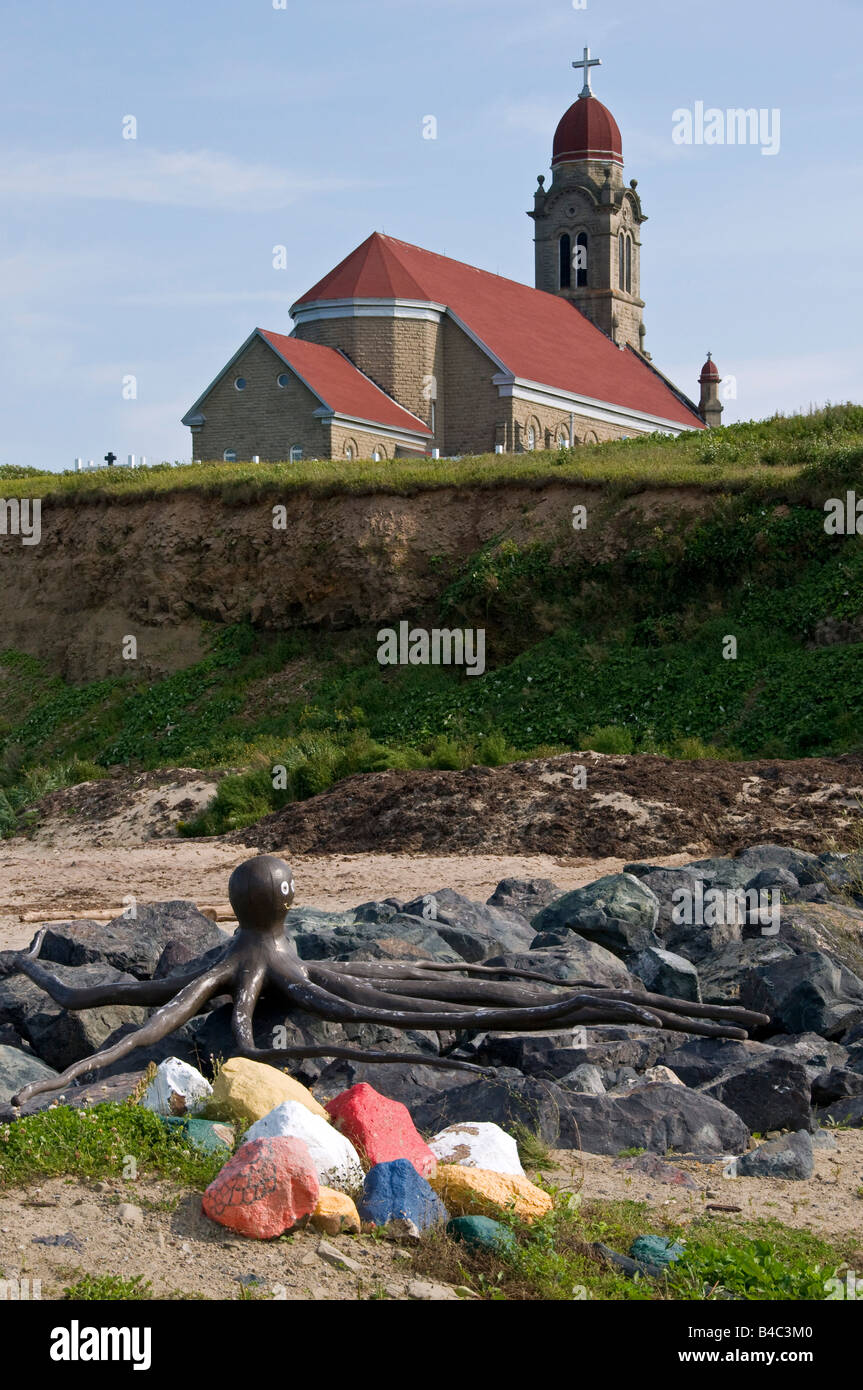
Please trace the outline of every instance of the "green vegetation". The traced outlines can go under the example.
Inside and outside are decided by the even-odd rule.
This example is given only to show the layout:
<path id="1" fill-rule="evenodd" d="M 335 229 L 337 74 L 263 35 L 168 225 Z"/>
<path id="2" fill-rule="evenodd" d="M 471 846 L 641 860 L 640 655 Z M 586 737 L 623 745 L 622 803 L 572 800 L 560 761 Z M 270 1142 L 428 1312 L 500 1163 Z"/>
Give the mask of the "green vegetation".
<path id="1" fill-rule="evenodd" d="M 695 486 L 724 491 L 748 490 L 762 482 L 767 489 L 799 478 L 813 467 L 842 466 L 856 454 L 859 463 L 863 426 L 863 407 L 849 404 L 810 414 L 728 426 L 719 433 L 694 432 L 675 439 L 660 435 L 611 442 L 583 448 L 500 456 L 488 455 L 439 460 L 423 459 L 277 462 L 264 464 L 211 462 L 174 466 L 167 462 L 136 470 L 121 468 L 91 472 L 44 473 L 36 495 L 73 504 L 99 503 L 106 498 L 139 499 L 192 490 L 240 504 L 274 493 L 298 490 L 317 496 L 390 492 L 404 495 L 451 486 L 504 487 L 519 482 L 544 486 L 556 481 L 576 481 L 637 492 L 645 488 Z M 7 496 L 33 496 L 32 473 L 9 466 Z"/>
<path id="2" fill-rule="evenodd" d="M 860 1245 L 851 1237 L 836 1244 L 774 1221 L 731 1222 L 702 1216 L 683 1229 L 648 1204 L 624 1201 L 583 1201 L 577 1196 L 552 1189 L 555 1197 L 555 1208 L 545 1217 L 529 1225 L 512 1218 L 504 1219 L 517 1238 L 516 1248 L 509 1253 L 470 1252 L 438 1231 L 424 1236 L 414 1258 L 415 1273 L 466 1286 L 493 1300 L 661 1300 L 690 1301 L 740 1299 L 755 1301 L 827 1299 L 825 1282 L 847 1266 L 860 1265 Z M 626 1254 L 634 1238 L 651 1231 L 685 1243 L 685 1253 L 660 1280 L 628 1278 L 594 1251 L 594 1242 Z"/>
<path id="3" fill-rule="evenodd" d="M 50 791 L 104 775 L 111 768 L 195 767 L 225 771 L 215 803 L 185 831 L 208 835 L 245 826 L 289 801 L 314 795 L 353 773 L 416 768 L 464 768 L 591 747 L 600 752 L 661 754 L 681 758 L 787 758 L 844 753 L 863 748 L 863 545 L 859 536 L 830 536 L 824 530 L 824 501 L 853 487 L 863 493 L 863 407 L 844 406 L 813 414 L 684 437 L 631 440 L 574 452 L 443 462 L 405 460 L 387 464 L 218 465 L 111 474 L 50 476 L 50 486 L 72 502 L 141 496 L 148 489 L 205 488 L 238 505 L 274 489 L 403 491 L 477 481 L 488 487 L 578 479 L 594 487 L 587 531 L 573 532 L 565 515 L 557 540 L 518 541 L 502 534 L 458 567 L 440 560 L 438 599 L 414 619 L 420 626 L 484 627 L 488 668 L 480 679 L 448 667 L 380 667 L 375 631 L 262 633 L 248 624 L 205 626 L 205 658 L 159 681 L 143 683 L 130 674 L 73 687 L 29 655 L 0 653 L 0 834 L 9 835 L 34 823 L 33 804 Z M 692 510 L 665 507 L 661 526 L 649 509 L 621 508 L 632 492 L 695 483 L 710 497 Z M 736 660 L 721 656 L 729 634 L 738 642 Z"/>
<path id="4" fill-rule="evenodd" d="M 139 1174 L 159 1175 L 200 1191 L 211 1182 L 224 1162 L 224 1154 L 207 1154 L 189 1144 L 176 1131 L 165 1126 L 153 1112 L 132 1104 L 107 1103 L 81 1109 L 59 1106 L 8 1124 L 0 1124 L 0 1191 L 50 1177 L 72 1174 L 81 1179 L 121 1178 L 128 1158 L 134 1158 Z"/>
<path id="5" fill-rule="evenodd" d="M 124 1300 L 133 1301 L 150 1300 L 153 1296 L 151 1283 L 139 1275 L 127 1279 L 119 1276 L 107 1275 L 96 1276 L 86 1275 L 64 1289 L 64 1300 L 73 1301 L 113 1301 Z"/>

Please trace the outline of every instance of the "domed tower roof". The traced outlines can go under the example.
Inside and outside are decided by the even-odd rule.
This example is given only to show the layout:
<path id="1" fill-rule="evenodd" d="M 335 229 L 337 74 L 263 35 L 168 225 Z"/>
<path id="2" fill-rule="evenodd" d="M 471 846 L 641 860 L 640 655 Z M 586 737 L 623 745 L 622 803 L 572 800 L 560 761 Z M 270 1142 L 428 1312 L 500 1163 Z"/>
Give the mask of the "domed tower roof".
<path id="1" fill-rule="evenodd" d="M 619 128 L 610 111 L 591 93 L 587 95 L 583 93 L 564 115 L 559 123 L 555 133 L 553 149 L 552 167 L 565 163 L 589 160 L 623 165 L 622 142 Z"/>
<path id="2" fill-rule="evenodd" d="M 715 362 L 712 359 L 712 353 L 708 353 L 706 362 L 703 365 L 699 379 L 700 382 L 713 381 L 721 381 L 720 374 Z"/>

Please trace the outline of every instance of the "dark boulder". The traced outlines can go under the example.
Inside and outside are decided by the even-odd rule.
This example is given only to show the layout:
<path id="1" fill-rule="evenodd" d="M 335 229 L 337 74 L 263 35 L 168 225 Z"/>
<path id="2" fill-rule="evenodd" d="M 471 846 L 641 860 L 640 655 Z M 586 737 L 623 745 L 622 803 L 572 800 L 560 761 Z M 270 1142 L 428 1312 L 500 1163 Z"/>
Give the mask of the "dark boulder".
<path id="1" fill-rule="evenodd" d="M 728 1069 L 716 1078 L 699 1087 L 700 1094 L 711 1096 L 737 1113 L 751 1131 L 764 1133 L 771 1130 L 784 1129 L 797 1130 L 809 1128 L 812 1122 L 809 1079 L 804 1064 L 785 1055 L 780 1054 L 750 1060 L 742 1065 Z"/>
<path id="2" fill-rule="evenodd" d="M 740 982 L 740 1003 L 745 1007 L 768 1014 L 774 1025 L 789 1033 L 816 1032 L 828 1038 L 838 1037 L 863 1018 L 863 981 L 823 952 L 808 952 L 791 958 L 764 964 L 746 972 Z"/>
<path id="3" fill-rule="evenodd" d="M 624 959 L 659 944 L 654 928 L 658 922 L 659 904 L 655 894 L 633 875 L 622 873 L 601 878 L 594 883 L 565 894 L 538 913 L 532 920 L 532 926 L 544 938 L 542 946 L 563 944 L 569 932 L 599 944 Z"/>
<path id="4" fill-rule="evenodd" d="M 169 942 L 181 942 L 197 958 L 218 947 L 226 947 L 231 938 L 200 912 L 192 901 L 177 900 L 137 906 L 134 917 L 120 916 L 105 924 L 84 920 L 51 927 L 46 930 L 40 953 L 41 960 L 68 966 L 105 964 L 140 979 L 151 978 L 154 974 L 163 951 Z"/>
<path id="5" fill-rule="evenodd" d="M 636 1086 L 617 1096 L 569 1093 L 569 1101 L 560 1121 L 560 1147 L 579 1148 L 592 1153 L 618 1154 L 624 1149 L 638 1147 L 655 1153 L 682 1152 L 741 1153 L 749 1141 L 749 1129 L 737 1114 L 715 1099 L 680 1085 L 655 1083 Z"/>
<path id="6" fill-rule="evenodd" d="M 64 1010 L 26 976 L 16 975 L 0 981 L 0 1022 L 10 1023 L 45 1063 L 59 1071 L 98 1050 L 117 1029 L 128 1023 L 139 1025 L 147 1018 L 147 1010 L 138 1006 L 113 1004 L 78 1011 Z M 103 983 L 117 984 L 131 982 L 133 977 L 103 964 L 91 964 L 75 967 L 55 965 L 51 972 L 68 986 L 91 986 Z"/>
<path id="7" fill-rule="evenodd" d="M 562 895 L 564 891 L 548 879 L 535 878 L 527 880 L 512 878 L 503 878 L 486 902 L 491 907 L 518 912 L 528 921 L 551 902 Z"/>
<path id="8" fill-rule="evenodd" d="M 764 1143 L 737 1159 L 734 1172 L 737 1177 L 765 1177 L 792 1180 L 806 1180 L 812 1176 L 814 1169 L 814 1148 L 811 1134 L 806 1130 L 801 1130 Z"/>

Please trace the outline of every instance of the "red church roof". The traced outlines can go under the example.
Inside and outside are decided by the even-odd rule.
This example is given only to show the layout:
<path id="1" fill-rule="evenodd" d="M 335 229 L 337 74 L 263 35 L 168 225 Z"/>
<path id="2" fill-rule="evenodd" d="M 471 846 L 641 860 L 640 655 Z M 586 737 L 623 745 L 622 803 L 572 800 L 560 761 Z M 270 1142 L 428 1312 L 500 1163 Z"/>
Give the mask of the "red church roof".
<path id="1" fill-rule="evenodd" d="M 396 429 L 405 430 L 431 437 L 431 432 L 423 421 L 399 405 L 353 365 L 348 359 L 335 349 L 258 328 L 261 336 L 297 374 L 321 401 L 337 413 L 365 420 Z"/>
<path id="2" fill-rule="evenodd" d="M 696 428 L 704 427 L 700 417 L 674 392 L 664 378 L 633 350 L 622 351 L 567 300 L 375 232 L 293 305 L 292 312 L 323 302 L 350 299 L 405 299 L 446 306 L 506 370 L 517 378 Z"/>

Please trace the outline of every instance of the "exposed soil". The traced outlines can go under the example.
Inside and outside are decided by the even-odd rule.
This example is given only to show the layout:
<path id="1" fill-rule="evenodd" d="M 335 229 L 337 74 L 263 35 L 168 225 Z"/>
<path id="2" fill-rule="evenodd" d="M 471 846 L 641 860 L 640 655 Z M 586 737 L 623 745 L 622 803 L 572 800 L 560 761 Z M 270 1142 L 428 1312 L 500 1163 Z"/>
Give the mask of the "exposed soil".
<path id="1" fill-rule="evenodd" d="M 863 756 L 851 754 L 835 758 L 734 763 L 715 760 L 682 761 L 647 755 L 621 756 L 581 752 L 494 768 L 472 767 L 464 771 L 393 771 L 356 775 L 308 801 L 293 803 L 249 828 L 224 837 L 229 841 L 252 840 L 265 850 L 309 854 L 351 851 L 452 854 L 534 854 L 642 859 L 698 851 L 707 844 L 715 854 L 729 854 L 744 846 L 773 841 L 820 851 L 830 837 L 843 838 L 863 810 Z M 586 787 L 575 787 L 572 773 L 580 766 L 586 768 Z"/>

